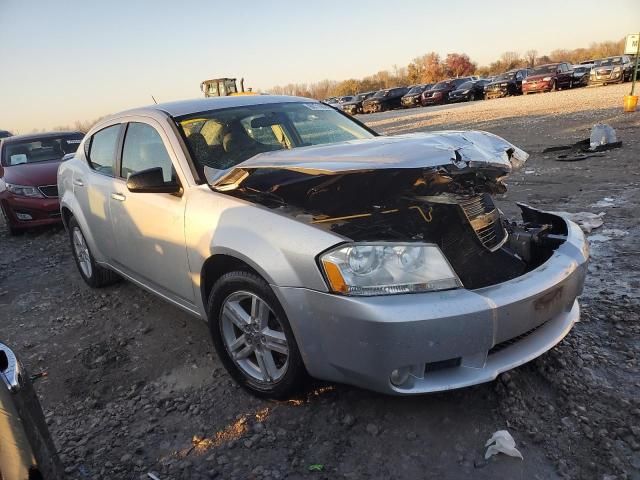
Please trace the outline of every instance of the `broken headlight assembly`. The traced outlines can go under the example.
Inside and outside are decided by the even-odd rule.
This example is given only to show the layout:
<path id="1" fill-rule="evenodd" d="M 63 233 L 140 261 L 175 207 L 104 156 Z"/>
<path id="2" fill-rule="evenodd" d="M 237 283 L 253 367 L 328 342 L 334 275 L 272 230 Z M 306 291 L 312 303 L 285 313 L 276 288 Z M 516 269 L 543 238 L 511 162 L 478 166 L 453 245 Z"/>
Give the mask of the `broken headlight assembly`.
<path id="1" fill-rule="evenodd" d="M 463 285 L 437 245 L 422 243 L 400 243 L 377 242 L 345 244 L 321 255 L 320 260 L 329 288 L 334 293 L 358 296 L 367 296 L 412 293 L 443 290 L 458 288 Z"/>

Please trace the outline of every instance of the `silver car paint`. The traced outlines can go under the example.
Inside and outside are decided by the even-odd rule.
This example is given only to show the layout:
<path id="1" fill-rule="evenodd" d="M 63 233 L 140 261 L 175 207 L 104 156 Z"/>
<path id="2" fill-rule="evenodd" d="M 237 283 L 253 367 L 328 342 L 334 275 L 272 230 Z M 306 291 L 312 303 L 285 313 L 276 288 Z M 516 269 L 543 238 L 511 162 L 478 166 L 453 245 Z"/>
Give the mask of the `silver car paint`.
<path id="1" fill-rule="evenodd" d="M 575 224 L 567 221 L 569 231 L 568 240 L 540 267 L 514 280 L 472 291 L 462 289 L 439 292 L 381 297 L 345 297 L 304 289 L 275 288 L 289 318 L 295 318 L 294 330 L 310 374 L 325 379 L 353 384 L 386 393 L 422 393 L 458 388 L 492 380 L 501 372 L 514 368 L 542 354 L 560 341 L 569 331 L 580 315 L 576 297 L 581 293 L 587 266 L 588 252 L 582 232 Z M 412 374 L 409 383 L 403 388 L 396 387 L 389 382 L 390 372 L 401 367 L 410 367 Z M 425 374 L 425 364 L 461 357 L 461 366 Z M 528 332 L 537 327 L 535 332 L 494 354 L 487 355 L 493 346 Z"/>
<path id="2" fill-rule="evenodd" d="M 135 251 L 138 264 L 150 266 L 145 274 L 116 259 L 117 253 L 106 253 L 104 245 L 120 231 L 97 235 L 91 231 L 89 218 L 118 212 L 113 224 L 131 223 L 129 206 L 143 196 L 168 194 L 135 194 L 127 191 L 122 180 L 114 180 L 112 193 L 124 195 L 126 200 L 117 208 L 110 208 L 114 200 L 104 192 L 80 202 L 79 193 L 89 185 L 97 174 L 88 167 L 84 152 L 84 140 L 75 158 L 61 165 L 58 180 L 62 209 L 74 213 L 96 260 L 196 316 L 206 319 L 205 302 L 200 293 L 201 273 L 206 260 L 217 254 L 229 255 L 245 261 L 269 282 L 286 311 L 308 370 L 316 377 L 350 383 L 388 393 L 417 393 L 454 388 L 490 380 L 498 373 L 530 360 L 555 345 L 568 331 L 579 315 L 575 299 L 581 289 L 587 260 L 586 243 L 579 229 L 569 221 L 570 238 L 545 264 L 521 277 L 486 289 L 361 298 L 330 295 L 315 261 L 318 254 L 344 241 L 342 237 L 295 220 L 279 213 L 212 190 L 206 185 L 198 185 L 191 171 L 183 145 L 169 116 L 227 107 L 270 102 L 311 101 L 292 97 L 246 97 L 199 100 L 154 106 L 122 113 L 95 126 L 84 139 L 108 125 L 128 121 L 141 121 L 153 125 L 161 134 L 185 192 L 175 201 L 184 207 L 184 234 L 180 231 L 179 222 L 168 228 L 166 218 L 150 205 L 140 208 L 134 223 L 140 234 Z M 427 378 L 420 373 L 418 366 L 456 356 L 463 358 L 461 367 L 441 371 Z M 497 354 L 487 357 L 487 351 L 504 337 L 521 334 L 538 325 L 543 325 L 525 339 Z M 399 389 L 389 382 L 390 370 L 405 366 L 412 367 L 411 388 Z M 187 253 L 184 268 L 174 269 L 182 257 L 181 253 L 168 264 L 165 252 L 174 253 L 183 249 Z M 550 308 L 536 309 L 548 295 Z"/>
<path id="3" fill-rule="evenodd" d="M 78 221 L 96 261 L 117 271 L 129 279 L 159 295 L 196 316 L 206 318 L 205 301 L 200 294 L 201 271 L 205 261 L 213 255 L 220 254 L 231 255 L 248 263 L 270 283 L 278 286 L 303 287 L 326 291 L 327 287 L 315 262 L 318 253 L 344 241 L 342 237 L 274 213 L 268 209 L 213 191 L 206 185 L 197 185 L 170 119 L 162 110 L 152 108 L 130 112 L 110 118 L 93 127 L 81 144 L 75 157 L 61 165 L 58 174 L 61 208 L 70 210 Z M 94 188 L 93 181 L 108 178 L 89 168 L 85 154 L 84 143 L 94 133 L 111 125 L 130 121 L 147 122 L 160 132 L 184 189 L 183 197 L 129 193 L 123 179 L 111 179 L 110 191 Z M 127 225 L 125 231 L 132 240 L 135 227 L 141 235 L 135 242 L 135 256 L 127 256 L 129 261 L 133 258 L 137 269 L 131 268 L 123 258 L 118 258 L 117 237 L 113 225 Z M 180 202 L 184 209 L 184 228 L 180 228 L 169 213 L 148 203 L 149 198 L 163 202 Z M 92 227 L 97 222 L 102 222 L 99 236 Z M 112 194 L 124 195 L 124 202 L 112 198 Z M 178 267 L 183 251 L 186 255 L 183 263 Z M 167 260 L 166 251 L 172 251 L 172 258 Z M 104 225 L 105 217 L 111 219 L 111 224 Z"/>

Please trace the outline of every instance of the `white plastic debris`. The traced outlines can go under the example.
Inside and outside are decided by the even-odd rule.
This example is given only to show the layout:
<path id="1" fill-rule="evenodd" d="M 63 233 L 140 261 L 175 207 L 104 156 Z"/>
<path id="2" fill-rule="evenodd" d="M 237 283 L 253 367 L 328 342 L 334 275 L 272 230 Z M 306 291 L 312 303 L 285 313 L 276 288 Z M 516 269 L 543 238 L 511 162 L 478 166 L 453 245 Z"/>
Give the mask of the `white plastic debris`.
<path id="1" fill-rule="evenodd" d="M 591 207 L 597 208 L 601 208 L 614 207 L 616 204 L 616 200 L 610 197 L 606 197 L 591 205 Z"/>
<path id="2" fill-rule="evenodd" d="M 523 457 L 515 445 L 515 441 L 509 432 L 505 430 L 500 430 L 495 432 L 489 440 L 485 443 L 485 447 L 488 447 L 485 456 L 485 460 L 499 453 L 503 453 L 509 456 L 520 458 L 522 461 Z"/>
<path id="3" fill-rule="evenodd" d="M 617 138 L 615 130 L 611 126 L 607 124 L 598 123 L 592 128 L 590 136 L 590 149 L 594 150 L 598 147 L 617 142 Z"/>
<path id="4" fill-rule="evenodd" d="M 605 212 L 601 212 L 597 214 L 589 212 L 582 212 L 572 213 L 561 211 L 563 212 L 551 212 L 557 215 L 561 216 L 578 224 L 585 233 L 590 233 L 594 229 L 601 227 L 604 223 L 602 218 L 605 214 Z"/>

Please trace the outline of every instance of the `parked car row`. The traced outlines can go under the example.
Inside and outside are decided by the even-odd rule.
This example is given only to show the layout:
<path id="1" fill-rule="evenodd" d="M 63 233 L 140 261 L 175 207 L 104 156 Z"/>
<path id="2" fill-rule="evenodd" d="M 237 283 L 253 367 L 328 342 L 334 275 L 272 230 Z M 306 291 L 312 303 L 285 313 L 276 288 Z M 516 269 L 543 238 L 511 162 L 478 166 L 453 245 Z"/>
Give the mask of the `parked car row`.
<path id="1" fill-rule="evenodd" d="M 354 96 L 336 97 L 324 100 L 330 105 L 352 115 L 363 113 L 373 113 L 398 108 L 406 108 L 435 105 L 457 102 L 499 98 L 509 96 L 576 88 L 594 84 L 618 83 L 631 80 L 634 64 L 630 56 L 622 55 L 595 60 L 589 60 L 576 65 L 565 62 L 552 63 L 529 68 L 514 69 L 493 77 L 481 78 L 474 76 L 447 79 L 433 84 L 420 84 L 407 87 L 395 87 L 373 92 L 360 93 Z"/>
<path id="2" fill-rule="evenodd" d="M 60 216 L 57 181 L 57 172 L 59 165 L 76 151 L 84 136 L 81 132 L 53 132 L 36 134 L 11 136 L 0 139 L 0 209 L 4 217 L 9 233 L 13 235 L 23 232 L 26 228 L 52 224 L 60 222 Z"/>

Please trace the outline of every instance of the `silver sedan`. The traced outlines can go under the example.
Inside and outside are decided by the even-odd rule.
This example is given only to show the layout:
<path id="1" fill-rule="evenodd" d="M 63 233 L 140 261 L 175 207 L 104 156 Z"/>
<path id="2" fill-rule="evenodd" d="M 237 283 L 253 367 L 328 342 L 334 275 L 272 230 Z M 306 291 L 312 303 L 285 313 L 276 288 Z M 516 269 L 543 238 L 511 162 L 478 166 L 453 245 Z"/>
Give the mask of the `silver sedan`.
<path id="1" fill-rule="evenodd" d="M 385 137 L 327 105 L 305 98 L 273 96 L 240 96 L 167 103 L 125 112 L 106 118 L 89 131 L 74 158 L 62 164 L 58 174 L 61 210 L 80 275 L 91 287 L 101 287 L 125 278 L 209 323 L 213 344 L 230 375 L 257 396 L 286 397 L 302 386 L 307 375 L 393 394 L 414 394 L 458 388 L 494 379 L 497 375 L 539 356 L 560 341 L 579 318 L 578 296 L 582 290 L 589 250 L 579 227 L 559 216 L 521 205 L 522 220 L 506 219 L 493 203 L 492 194 L 505 192 L 504 177 L 524 164 L 529 155 L 503 139 L 489 133 L 453 131 Z"/>

